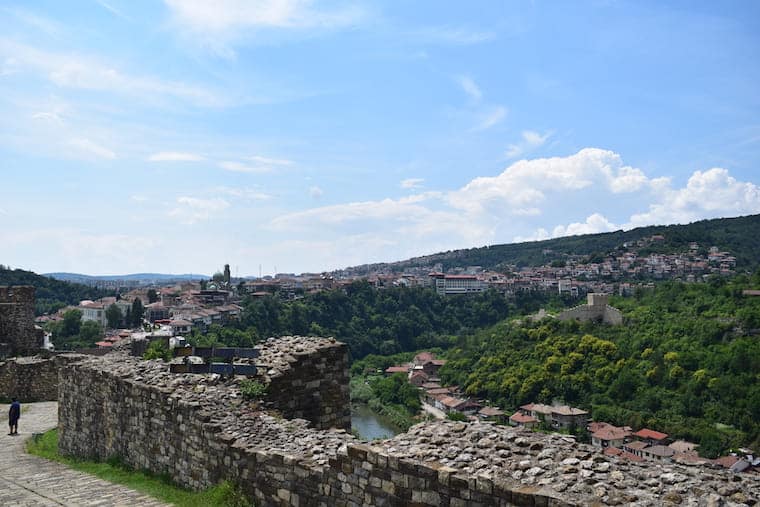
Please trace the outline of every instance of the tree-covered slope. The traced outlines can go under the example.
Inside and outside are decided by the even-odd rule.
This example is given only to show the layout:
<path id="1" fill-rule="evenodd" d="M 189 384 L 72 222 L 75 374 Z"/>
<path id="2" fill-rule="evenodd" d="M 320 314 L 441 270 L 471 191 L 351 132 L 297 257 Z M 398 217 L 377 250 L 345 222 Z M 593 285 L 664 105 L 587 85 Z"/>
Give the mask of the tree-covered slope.
<path id="1" fill-rule="evenodd" d="M 718 279 L 709 284 L 664 283 L 651 290 L 640 291 L 632 298 L 615 298 L 612 303 L 623 311 L 626 322 L 620 327 L 548 320 L 537 323 L 504 322 L 459 340 L 458 344 L 447 352 L 449 362 L 441 371 L 446 382 L 463 386 L 469 394 L 488 399 L 509 410 L 533 401 L 550 403 L 556 399 L 591 410 L 595 419 L 635 427 L 647 426 L 701 443 L 705 453 L 713 455 L 731 445 L 748 444 L 760 449 L 760 297 L 742 296 L 743 288 L 760 288 L 760 275 L 750 280 L 743 276 L 729 282 Z"/>
<path id="2" fill-rule="evenodd" d="M 706 220 L 684 225 L 656 226 L 643 227 L 625 231 L 564 237 L 540 241 L 495 245 L 444 252 L 393 263 L 365 265 L 351 269 L 361 272 L 381 269 L 402 270 L 409 267 L 426 266 L 441 263 L 445 269 L 461 266 L 481 266 L 488 269 L 497 269 L 502 265 L 533 266 L 544 265 L 565 255 L 586 255 L 605 254 L 613 251 L 625 243 L 656 235 L 663 235 L 665 240 L 650 248 L 651 252 L 671 253 L 687 249 L 690 243 L 697 242 L 703 247 L 715 246 L 722 250 L 731 252 L 737 259 L 737 269 L 753 271 L 760 266 L 760 214 L 742 217 Z"/>
<path id="3" fill-rule="evenodd" d="M 68 305 L 75 305 L 85 299 L 96 299 L 108 295 L 108 292 L 82 285 L 57 280 L 19 269 L 12 270 L 0 265 L 0 285 L 30 285 L 35 287 L 35 313 L 39 315 L 51 312 Z"/>

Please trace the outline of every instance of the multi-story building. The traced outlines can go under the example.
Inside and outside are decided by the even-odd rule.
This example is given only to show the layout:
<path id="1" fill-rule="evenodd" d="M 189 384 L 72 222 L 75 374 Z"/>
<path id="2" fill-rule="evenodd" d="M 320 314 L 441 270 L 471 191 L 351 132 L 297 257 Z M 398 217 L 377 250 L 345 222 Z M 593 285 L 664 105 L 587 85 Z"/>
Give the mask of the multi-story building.
<path id="1" fill-rule="evenodd" d="M 465 294 L 485 291 L 488 286 L 474 275 L 451 275 L 440 273 L 431 273 L 429 276 L 431 284 L 438 294 L 443 295 Z"/>

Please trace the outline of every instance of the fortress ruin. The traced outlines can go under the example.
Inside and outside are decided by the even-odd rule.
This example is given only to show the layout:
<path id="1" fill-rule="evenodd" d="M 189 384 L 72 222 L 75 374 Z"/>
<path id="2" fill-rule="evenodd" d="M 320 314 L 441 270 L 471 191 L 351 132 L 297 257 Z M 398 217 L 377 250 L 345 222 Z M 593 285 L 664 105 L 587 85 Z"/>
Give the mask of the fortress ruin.
<path id="1" fill-rule="evenodd" d="M 38 353 L 43 344 L 43 334 L 41 330 L 36 328 L 34 322 L 34 286 L 0 286 L 0 358 L 22 355 L 28 355 Z"/>
<path id="2" fill-rule="evenodd" d="M 608 304 L 609 298 L 609 294 L 595 293 L 589 293 L 587 296 L 587 304 L 574 307 L 564 311 L 557 315 L 558 320 L 564 320 L 594 321 L 614 325 L 619 325 L 623 323 L 623 317 L 621 312 Z"/>
<path id="3" fill-rule="evenodd" d="M 243 377 L 224 378 L 214 374 L 173 374 L 161 360 L 144 361 L 119 351 L 100 357 L 68 354 L 45 360 L 27 358 L 0 363 L 0 383 L 17 382 L 16 375 L 33 376 L 35 371 L 57 372 L 57 386 L 39 382 L 37 395 L 59 398 L 59 449 L 65 455 L 102 460 L 117 456 L 133 467 L 168 475 L 175 483 L 195 490 L 210 487 L 225 479 L 235 483 L 260 506 L 447 506 L 696 505 L 756 504 L 760 499 L 760 475 L 672 463 L 634 463 L 607 456 L 567 435 L 538 433 L 484 422 L 462 423 L 442 420 L 422 423 L 391 439 L 364 443 L 350 434 L 350 404 L 348 386 L 348 351 L 345 344 L 322 338 L 286 337 L 261 343 L 257 379 L 267 386 L 267 393 L 261 402 L 244 399 L 239 388 Z"/>

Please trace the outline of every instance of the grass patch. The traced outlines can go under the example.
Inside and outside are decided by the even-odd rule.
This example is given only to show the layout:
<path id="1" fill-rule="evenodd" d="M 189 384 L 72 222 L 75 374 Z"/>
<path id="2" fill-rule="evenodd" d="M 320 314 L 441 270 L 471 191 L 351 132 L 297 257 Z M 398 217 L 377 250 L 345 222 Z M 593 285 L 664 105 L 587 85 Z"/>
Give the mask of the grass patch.
<path id="1" fill-rule="evenodd" d="M 50 460 L 62 463 L 73 469 L 96 476 L 110 482 L 123 485 L 154 497 L 165 502 L 184 507 L 203 507 L 210 506 L 233 507 L 249 507 L 253 505 L 232 483 L 224 482 L 203 492 L 194 492 L 179 487 L 172 483 L 167 476 L 154 474 L 148 471 L 141 471 L 133 469 L 116 458 L 105 462 L 86 461 L 60 455 L 58 451 L 57 429 L 53 429 L 28 441 L 26 447 L 28 453 Z"/>

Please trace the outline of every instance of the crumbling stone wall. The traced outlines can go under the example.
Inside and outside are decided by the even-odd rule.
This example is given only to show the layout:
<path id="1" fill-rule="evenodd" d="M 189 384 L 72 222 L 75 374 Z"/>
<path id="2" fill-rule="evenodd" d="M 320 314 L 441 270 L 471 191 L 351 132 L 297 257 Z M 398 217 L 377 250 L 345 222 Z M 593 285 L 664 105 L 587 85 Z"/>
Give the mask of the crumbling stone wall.
<path id="1" fill-rule="evenodd" d="M 34 286 L 0 286 L 0 354 L 4 357 L 33 354 L 37 353 L 42 346 L 42 335 L 35 331 L 34 320 Z"/>
<path id="2" fill-rule="evenodd" d="M 567 436 L 534 434 L 529 431 L 483 423 L 464 424 L 445 420 L 421 424 L 390 440 L 364 444 L 343 430 L 317 430 L 302 419 L 287 420 L 264 412 L 261 407 L 240 397 L 239 378 L 224 380 L 214 375 L 170 374 L 162 361 L 142 361 L 115 353 L 101 358 L 88 358 L 60 369 L 59 446 L 63 454 L 104 459 L 117 454 L 129 464 L 168 475 L 179 484 L 198 490 L 227 479 L 236 483 L 261 506 L 335 506 L 382 505 L 453 506 L 488 505 L 549 506 L 607 504 L 661 505 L 671 503 L 718 505 L 731 502 L 751 505 L 760 500 L 760 478 L 750 474 L 734 475 L 723 471 L 673 464 L 633 464 L 604 456 L 595 448 L 577 443 Z M 300 343 L 317 354 L 342 347 L 327 340 L 292 338 L 290 344 Z M 284 361 L 295 369 L 300 363 Z"/>
<path id="3" fill-rule="evenodd" d="M 350 404 L 348 346 L 331 339 L 321 342 L 304 342 L 300 337 L 285 337 L 268 340 L 261 350 L 261 356 L 257 362 L 267 365 L 267 369 L 264 373 L 269 386 L 266 399 L 269 405 L 281 412 L 283 416 L 289 419 L 301 418 L 310 421 L 314 427 L 319 429 L 338 428 L 350 430 L 351 425 Z"/>
<path id="4" fill-rule="evenodd" d="M 80 360 L 82 356 L 78 354 L 63 354 L 48 358 L 44 358 L 39 356 L 14 358 L 0 363 L 0 399 L 6 399 L 17 398 L 22 402 L 53 401 L 58 400 L 58 371 L 61 366 L 69 362 Z"/>

